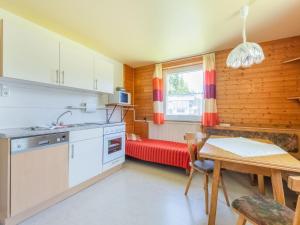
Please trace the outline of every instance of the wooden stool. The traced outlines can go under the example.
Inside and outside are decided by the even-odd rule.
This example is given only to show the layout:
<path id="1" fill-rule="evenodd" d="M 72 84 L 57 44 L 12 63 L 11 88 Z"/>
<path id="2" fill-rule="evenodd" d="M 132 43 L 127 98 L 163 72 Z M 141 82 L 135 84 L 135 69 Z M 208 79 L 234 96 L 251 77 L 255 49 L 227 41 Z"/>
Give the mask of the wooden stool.
<path id="1" fill-rule="evenodd" d="M 233 209 L 239 214 L 237 225 L 245 225 L 247 221 L 253 224 L 258 225 L 300 225 L 300 196 L 298 196 L 297 207 L 295 212 L 287 207 L 276 202 L 275 200 L 266 198 L 260 195 L 255 195 L 253 196 L 245 196 L 235 200 L 232 204 Z M 295 177 L 291 176 L 288 180 L 288 185 L 290 189 L 296 192 L 300 193 L 300 177 Z"/>
<path id="2" fill-rule="evenodd" d="M 209 180 L 209 174 L 213 173 L 214 167 L 214 161 L 210 160 L 203 160 L 205 159 L 200 160 L 196 159 L 195 149 L 197 152 L 201 149 L 205 142 L 208 138 L 204 138 L 199 140 L 197 137 L 197 134 L 193 133 L 186 133 L 184 137 L 184 138 L 187 142 L 191 160 L 190 165 L 191 169 L 187 185 L 185 191 L 185 195 L 187 195 L 192 179 L 193 175 L 195 171 L 197 172 L 204 173 L 204 180 L 205 202 L 205 206 L 206 214 L 208 214 L 209 202 L 209 192 L 208 188 Z M 222 176 L 220 178 L 223 190 L 223 191 L 227 205 L 230 206 L 230 205 L 225 185 Z"/>

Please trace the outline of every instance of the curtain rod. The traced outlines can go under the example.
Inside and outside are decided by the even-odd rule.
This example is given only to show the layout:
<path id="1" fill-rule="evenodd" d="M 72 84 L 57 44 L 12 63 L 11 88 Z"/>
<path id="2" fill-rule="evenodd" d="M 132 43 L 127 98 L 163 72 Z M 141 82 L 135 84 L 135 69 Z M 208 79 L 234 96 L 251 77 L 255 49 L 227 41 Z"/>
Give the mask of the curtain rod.
<path id="1" fill-rule="evenodd" d="M 211 52 L 207 52 L 197 55 L 193 55 L 181 58 L 174 59 L 162 62 L 157 62 L 162 64 L 167 63 L 174 62 L 183 60 L 190 59 L 203 56 L 204 55 L 212 53 L 215 53 L 215 51 L 209 51 Z M 158 63 L 153 63 L 156 64 Z"/>
<path id="2" fill-rule="evenodd" d="M 197 55 L 192 55 L 188 57 L 188 56 L 186 57 L 174 59 L 166 61 L 160 62 L 154 62 L 150 64 L 145 65 L 136 67 L 133 68 L 135 69 L 141 67 L 153 65 L 158 64 L 162 64 L 169 63 L 173 62 L 180 61 L 188 59 L 190 59 L 206 55 L 207 54 L 214 53 L 217 51 L 209 51 L 211 52 L 207 52 Z"/>

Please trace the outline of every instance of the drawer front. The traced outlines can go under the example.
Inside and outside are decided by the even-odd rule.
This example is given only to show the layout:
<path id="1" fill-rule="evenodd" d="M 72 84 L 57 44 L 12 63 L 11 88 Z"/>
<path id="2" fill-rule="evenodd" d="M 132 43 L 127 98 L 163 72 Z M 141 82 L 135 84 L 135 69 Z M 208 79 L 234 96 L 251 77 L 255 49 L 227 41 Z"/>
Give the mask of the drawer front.
<path id="1" fill-rule="evenodd" d="M 85 130 L 71 131 L 69 137 L 69 141 L 71 142 L 75 142 L 79 141 L 84 140 L 95 138 L 102 137 L 103 135 L 103 128 L 98 128 L 94 129 L 89 129 Z"/>
<path id="2" fill-rule="evenodd" d="M 120 125 L 116 126 L 112 126 L 106 127 L 104 129 L 104 135 L 115 133 L 125 132 L 125 125 Z"/>

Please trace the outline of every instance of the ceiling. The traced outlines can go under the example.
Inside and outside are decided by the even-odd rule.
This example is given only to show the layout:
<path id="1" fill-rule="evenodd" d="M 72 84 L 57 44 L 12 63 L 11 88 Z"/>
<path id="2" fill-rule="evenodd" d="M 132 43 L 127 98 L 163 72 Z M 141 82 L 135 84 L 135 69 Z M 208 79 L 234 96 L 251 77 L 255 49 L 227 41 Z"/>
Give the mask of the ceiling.
<path id="1" fill-rule="evenodd" d="M 50 0 L 0 0 L 0 7 L 30 20 L 81 43 L 123 63 L 136 67 L 149 64 L 233 47 L 241 41 L 241 22 L 238 11 L 245 2 L 244 0 L 160 0 Z M 252 0 L 248 22 L 248 40 L 258 42 L 300 35 L 300 0 Z"/>

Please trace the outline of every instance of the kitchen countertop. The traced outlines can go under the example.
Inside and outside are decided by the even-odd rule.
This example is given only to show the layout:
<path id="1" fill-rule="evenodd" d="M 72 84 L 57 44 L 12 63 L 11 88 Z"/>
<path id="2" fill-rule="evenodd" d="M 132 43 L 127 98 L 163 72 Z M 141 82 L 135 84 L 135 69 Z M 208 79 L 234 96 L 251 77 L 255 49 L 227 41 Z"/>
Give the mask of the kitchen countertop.
<path id="1" fill-rule="evenodd" d="M 16 128 L 0 129 L 0 138 L 8 138 L 12 139 L 13 138 L 17 138 L 33 136 L 43 135 L 55 133 L 67 132 L 72 131 L 89 129 L 106 127 L 119 125 L 123 125 L 126 123 L 122 122 L 117 122 L 113 123 L 84 123 L 79 125 L 81 126 L 68 127 L 52 129 L 44 129 L 32 130 L 28 127 L 24 128 Z"/>

